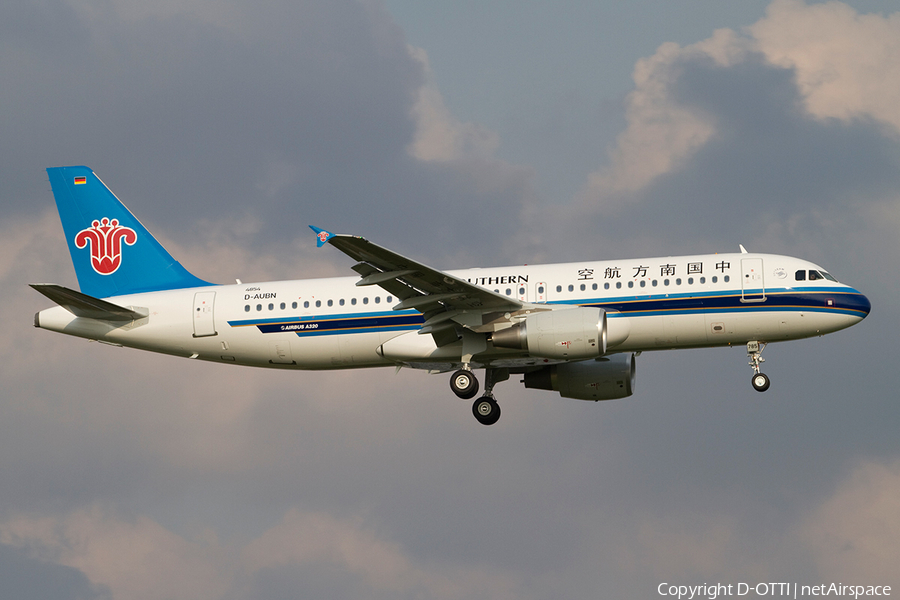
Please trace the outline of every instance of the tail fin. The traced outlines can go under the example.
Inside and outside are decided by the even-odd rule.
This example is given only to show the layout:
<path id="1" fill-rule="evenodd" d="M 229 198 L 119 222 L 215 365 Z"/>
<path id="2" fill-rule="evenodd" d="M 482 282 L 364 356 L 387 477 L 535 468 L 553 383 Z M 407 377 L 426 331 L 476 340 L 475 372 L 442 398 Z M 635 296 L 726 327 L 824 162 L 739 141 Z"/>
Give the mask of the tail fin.
<path id="1" fill-rule="evenodd" d="M 81 291 L 86 294 L 99 298 L 135 293 L 212 285 L 193 276 L 173 258 L 91 170 L 85 166 L 53 167 L 47 170 Z"/>

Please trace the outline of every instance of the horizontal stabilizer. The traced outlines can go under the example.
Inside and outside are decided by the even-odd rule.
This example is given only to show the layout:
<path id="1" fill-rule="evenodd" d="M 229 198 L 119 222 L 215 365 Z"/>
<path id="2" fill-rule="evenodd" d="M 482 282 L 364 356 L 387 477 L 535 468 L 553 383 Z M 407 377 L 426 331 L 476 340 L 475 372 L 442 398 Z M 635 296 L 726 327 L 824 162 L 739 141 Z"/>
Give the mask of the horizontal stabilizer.
<path id="1" fill-rule="evenodd" d="M 56 284 L 28 284 L 33 288 L 70 312 L 78 317 L 110 321 L 129 321 L 138 320 L 148 316 L 149 311 L 140 309 L 135 310 L 117 305 Z"/>

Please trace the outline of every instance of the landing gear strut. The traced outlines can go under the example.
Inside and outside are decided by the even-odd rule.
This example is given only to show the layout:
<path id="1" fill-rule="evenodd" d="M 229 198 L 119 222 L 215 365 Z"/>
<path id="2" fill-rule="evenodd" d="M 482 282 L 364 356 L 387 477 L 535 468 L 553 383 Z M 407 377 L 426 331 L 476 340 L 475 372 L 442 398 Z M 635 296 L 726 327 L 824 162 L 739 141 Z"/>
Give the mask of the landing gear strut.
<path id="1" fill-rule="evenodd" d="M 750 360 L 749 365 L 753 368 L 754 372 L 751 381 L 753 388 L 759 392 L 764 392 L 770 387 L 770 381 L 768 376 L 760 372 L 760 365 L 764 360 L 761 355 L 763 350 L 766 346 L 766 342 L 751 341 L 747 343 L 747 350 Z"/>

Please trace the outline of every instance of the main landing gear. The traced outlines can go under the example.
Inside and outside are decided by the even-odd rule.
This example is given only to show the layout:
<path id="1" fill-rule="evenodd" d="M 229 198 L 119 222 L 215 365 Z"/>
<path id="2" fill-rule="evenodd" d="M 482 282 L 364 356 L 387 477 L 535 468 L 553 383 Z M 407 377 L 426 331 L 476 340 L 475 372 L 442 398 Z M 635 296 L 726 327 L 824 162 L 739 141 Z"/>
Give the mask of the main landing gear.
<path id="1" fill-rule="evenodd" d="M 765 392 L 770 386 L 770 380 L 768 376 L 760 372 L 760 365 L 764 360 L 761 355 L 763 350 L 766 346 L 766 342 L 750 341 L 747 345 L 747 350 L 750 360 L 749 365 L 753 368 L 754 372 L 751 382 L 754 389 L 759 392 Z"/>
<path id="2" fill-rule="evenodd" d="M 509 378 L 509 369 L 486 368 L 485 373 L 485 394 L 475 401 L 472 408 L 473 414 L 478 421 L 485 425 L 492 425 L 499 420 L 501 412 L 500 408 L 492 393 L 494 385 Z M 457 396 L 463 399 L 470 399 L 477 394 L 479 386 L 478 381 L 471 369 L 466 365 L 463 369 L 457 370 L 450 379 L 450 387 Z"/>

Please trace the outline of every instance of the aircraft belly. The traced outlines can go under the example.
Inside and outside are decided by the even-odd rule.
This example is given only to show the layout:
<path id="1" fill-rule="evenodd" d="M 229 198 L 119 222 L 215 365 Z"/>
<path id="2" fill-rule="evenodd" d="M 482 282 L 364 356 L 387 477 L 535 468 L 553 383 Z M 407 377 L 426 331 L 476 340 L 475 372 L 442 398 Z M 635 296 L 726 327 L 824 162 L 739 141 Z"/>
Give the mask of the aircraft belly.
<path id="1" fill-rule="evenodd" d="M 780 325 L 781 339 L 796 339 L 815 336 L 833 332 L 846 328 L 860 321 L 860 317 L 837 313 L 828 313 L 809 311 L 807 312 L 789 312 L 781 313 Z"/>
<path id="2" fill-rule="evenodd" d="M 821 333 L 848 326 L 852 323 L 837 327 L 836 323 L 842 315 L 824 315 L 813 313 L 800 313 L 784 311 L 758 312 L 749 313 L 712 312 L 700 314 L 630 317 L 631 331 L 626 341 L 614 350 L 628 351 L 677 348 L 720 346 L 745 343 L 750 340 L 772 341 L 803 338 L 818 335 L 817 330 L 824 326 L 830 327 Z"/>
<path id="3" fill-rule="evenodd" d="M 627 339 L 621 345 L 616 347 L 615 351 L 626 351 L 660 349 L 682 347 L 706 346 L 710 344 L 707 334 L 706 321 L 703 314 L 690 314 L 686 315 L 659 315 L 639 317 L 628 317 L 631 324 L 631 330 Z"/>
<path id="4" fill-rule="evenodd" d="M 373 333 L 342 334 L 302 337 L 294 336 L 290 343 L 294 358 L 299 368 L 312 369 L 325 369 L 355 367 L 383 366 L 390 363 L 377 354 L 376 349 L 381 345 L 383 334 Z"/>
<path id="5" fill-rule="evenodd" d="M 670 337 L 674 336 L 676 345 L 681 346 L 693 346 L 706 345 L 708 342 L 708 333 L 705 325 L 706 321 L 704 314 L 686 314 L 670 317 L 667 322 L 667 330 L 671 332 Z"/>

